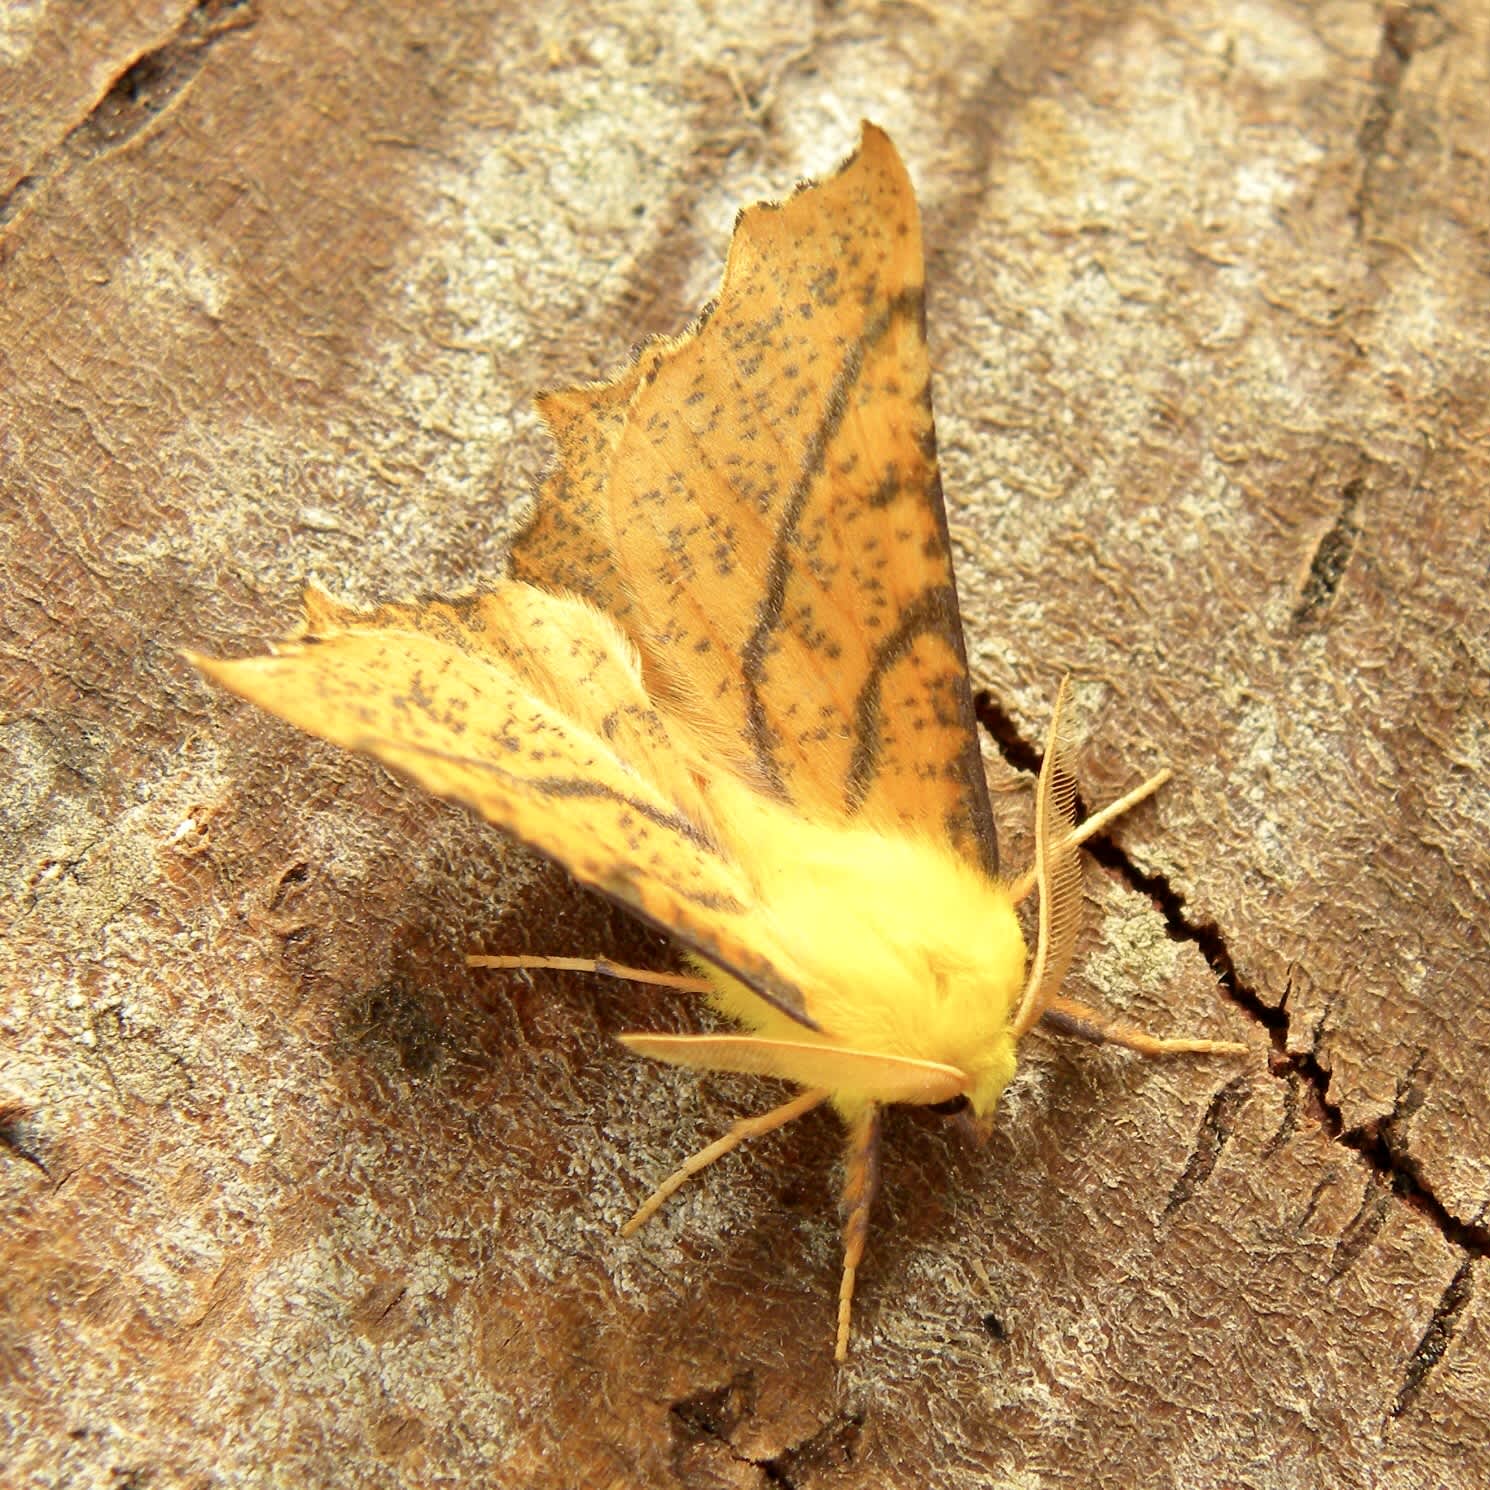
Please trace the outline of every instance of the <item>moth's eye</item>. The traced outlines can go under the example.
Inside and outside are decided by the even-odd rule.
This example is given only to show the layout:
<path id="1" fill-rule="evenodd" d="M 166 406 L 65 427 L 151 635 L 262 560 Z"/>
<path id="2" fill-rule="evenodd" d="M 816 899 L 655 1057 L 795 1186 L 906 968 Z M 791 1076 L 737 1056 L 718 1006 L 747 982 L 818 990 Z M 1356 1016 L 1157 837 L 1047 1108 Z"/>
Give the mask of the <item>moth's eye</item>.
<path id="1" fill-rule="evenodd" d="M 965 1110 L 969 1105 L 969 1097 L 964 1093 L 960 1093 L 955 1096 L 939 1103 L 928 1105 L 928 1111 L 942 1115 L 955 1115 Z"/>

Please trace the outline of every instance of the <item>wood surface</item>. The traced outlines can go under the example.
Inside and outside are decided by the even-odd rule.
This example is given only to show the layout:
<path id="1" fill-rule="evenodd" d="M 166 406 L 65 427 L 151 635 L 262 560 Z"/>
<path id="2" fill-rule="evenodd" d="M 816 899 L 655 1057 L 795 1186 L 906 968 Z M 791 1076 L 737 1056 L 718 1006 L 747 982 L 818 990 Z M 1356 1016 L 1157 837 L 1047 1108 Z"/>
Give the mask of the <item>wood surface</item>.
<path id="1" fill-rule="evenodd" d="M 823 4 L 363 5 L 50 1 L 0 12 L 0 740 L 0 1463 L 15 1486 L 1014 1487 L 1480 1487 L 1490 1479 L 1490 598 L 1490 13 L 1483 4 Z M 678 996 L 573 975 L 468 972 L 466 951 L 581 953 L 672 967 L 667 945 L 461 813 L 208 689 L 176 649 L 246 653 L 290 629 L 305 576 L 360 604 L 489 581 L 549 455 L 533 393 L 609 372 L 644 336 L 678 331 L 714 288 L 735 209 L 835 166 L 870 116 L 897 140 L 922 198 L 943 475 L 992 776 L 1015 783 L 1034 761 L 1059 673 L 1076 675 L 1085 797 L 1096 805 L 1166 761 L 1178 778 L 1097 849 L 1088 940 L 1070 992 L 1156 1029 L 1250 1040 L 1247 1061 L 1162 1063 L 1034 1035 L 988 1147 L 969 1151 L 934 1117 L 894 1113 L 848 1366 L 831 1363 L 839 1133 L 822 1113 L 710 1171 L 629 1241 L 616 1226 L 672 1164 L 780 1089 L 645 1066 L 613 1034 L 689 1027 Z M 1027 859 L 1028 792 L 996 794 L 1005 863 Z"/>

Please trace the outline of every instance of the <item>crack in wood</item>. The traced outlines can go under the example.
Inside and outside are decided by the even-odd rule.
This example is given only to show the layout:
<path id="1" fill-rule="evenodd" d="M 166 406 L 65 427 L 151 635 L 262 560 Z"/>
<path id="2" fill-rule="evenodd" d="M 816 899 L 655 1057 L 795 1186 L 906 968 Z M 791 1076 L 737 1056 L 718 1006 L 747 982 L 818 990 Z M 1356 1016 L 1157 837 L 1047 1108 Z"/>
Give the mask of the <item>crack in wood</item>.
<path id="1" fill-rule="evenodd" d="M 1251 1079 L 1245 1073 L 1238 1076 L 1217 1092 L 1202 1120 L 1189 1162 L 1174 1186 L 1163 1213 L 1166 1219 L 1193 1196 L 1209 1178 L 1230 1138 L 1235 1116 L 1245 1100 L 1245 1093 Z"/>
<path id="2" fill-rule="evenodd" d="M 1408 1361 L 1389 1419 L 1396 1420 L 1410 1407 L 1445 1354 L 1456 1330 L 1458 1318 L 1472 1297 L 1472 1259 L 1466 1258 L 1447 1285 L 1417 1346 Z"/>
<path id="3" fill-rule="evenodd" d="M 1407 1125 L 1426 1100 L 1428 1093 L 1427 1085 L 1418 1082 L 1417 1078 L 1427 1059 L 1427 1047 L 1419 1046 L 1407 1071 L 1398 1078 L 1392 1110 L 1382 1122 L 1383 1135 L 1390 1144 L 1392 1135 L 1399 1128 Z"/>
<path id="4" fill-rule="evenodd" d="M 1094 858 L 1124 879 L 1133 889 L 1158 903 L 1171 939 L 1194 944 L 1214 972 L 1222 993 L 1269 1033 L 1275 1052 L 1269 1068 L 1274 1076 L 1300 1080 L 1320 1115 L 1327 1137 L 1361 1156 L 1375 1176 L 1399 1198 L 1422 1214 L 1448 1242 L 1477 1256 L 1490 1256 L 1490 1226 L 1456 1217 L 1423 1179 L 1415 1160 L 1393 1143 L 1389 1121 L 1352 1128 L 1345 1124 L 1339 1105 L 1328 1098 L 1330 1074 L 1313 1051 L 1293 1052 L 1288 1049 L 1290 1018 L 1284 1009 L 1271 1006 L 1240 979 L 1223 936 L 1213 923 L 1196 923 L 1187 916 L 1183 899 L 1162 875 L 1142 872 L 1112 842 L 1097 838 L 1086 845 Z"/>
<path id="5" fill-rule="evenodd" d="M 1335 1247 L 1326 1282 L 1332 1284 L 1346 1274 L 1377 1235 L 1386 1221 L 1391 1205 L 1391 1195 L 1381 1180 L 1373 1175 L 1363 1195 L 1356 1213 L 1342 1230 Z"/>
<path id="6" fill-rule="evenodd" d="M 1371 93 L 1357 133 L 1356 149 L 1361 161 L 1360 177 L 1347 214 L 1356 238 L 1362 238 L 1370 199 L 1373 195 L 1379 161 L 1384 148 L 1386 136 L 1397 110 L 1403 76 L 1412 58 L 1414 47 L 1412 6 L 1389 5 L 1384 13 L 1377 52 L 1372 64 Z"/>
<path id="7" fill-rule="evenodd" d="M 1278 1127 L 1261 1151 L 1260 1158 L 1264 1163 L 1270 1160 L 1284 1147 L 1297 1131 L 1300 1105 L 1299 1085 L 1290 1081 L 1283 1087 L 1283 1114 Z"/>
<path id="8" fill-rule="evenodd" d="M 33 1115 L 31 1109 L 22 1102 L 0 1103 L 0 1149 L 7 1150 L 36 1168 L 50 1180 L 51 1175 L 43 1157 L 43 1152 L 31 1120 Z"/>
<path id="9" fill-rule="evenodd" d="M 1345 484 L 1341 493 L 1341 505 L 1335 521 L 1319 541 L 1292 617 L 1295 625 L 1303 624 L 1330 605 L 1339 588 L 1361 532 L 1361 526 L 1356 515 L 1364 485 L 1363 478 L 1355 477 Z"/>
<path id="10" fill-rule="evenodd" d="M 770 1484 L 793 1490 L 809 1482 L 801 1477 L 805 1471 L 816 1481 L 815 1470 L 841 1470 L 853 1465 L 865 1415 L 859 1411 L 844 1411 L 835 1415 L 805 1440 L 768 1459 L 752 1461 L 762 1472 Z"/>
<path id="11" fill-rule="evenodd" d="M 740 1423 L 754 1413 L 755 1391 L 753 1373 L 744 1370 L 718 1387 L 707 1389 L 673 1402 L 668 1409 L 682 1436 L 692 1440 L 709 1439 L 723 1441 L 728 1445 L 728 1437 Z"/>
<path id="12" fill-rule="evenodd" d="M 1295 1235 L 1301 1235 L 1312 1219 L 1324 1194 L 1338 1183 L 1341 1177 L 1339 1169 L 1330 1164 L 1316 1181 L 1305 1209 L 1294 1228 Z M 1291 1084 L 1288 1090 L 1293 1091 L 1295 1088 Z"/>
<path id="13" fill-rule="evenodd" d="M 1327 1137 L 1359 1155 L 1378 1182 L 1428 1220 L 1446 1241 L 1476 1257 L 1490 1256 L 1490 1226 L 1480 1221 L 1466 1221 L 1454 1215 L 1423 1178 L 1415 1161 L 1395 1140 L 1391 1119 L 1357 1128 L 1346 1126 L 1339 1106 L 1328 1099 L 1330 1075 L 1313 1051 L 1293 1052 L 1288 1049 L 1290 1018 L 1285 1007 L 1273 1007 L 1240 979 L 1225 940 L 1216 924 L 1191 920 L 1182 897 L 1162 874 L 1142 872 L 1111 840 L 1099 834 L 1085 845 L 1091 856 L 1136 892 L 1156 902 L 1171 940 L 1193 944 L 1210 967 L 1224 996 L 1269 1033 L 1274 1052 L 1269 1071 L 1276 1077 L 1301 1083 L 1316 1107 Z M 1038 773 L 1042 754 L 1025 741 L 1010 718 L 984 689 L 974 696 L 975 715 L 1012 767 Z M 1402 1078 L 1410 1085 L 1415 1068 Z M 1274 1136 L 1272 1152 L 1281 1140 Z"/>
<path id="14" fill-rule="evenodd" d="M 1348 214 L 1357 238 L 1362 237 L 1369 198 L 1372 194 L 1378 162 L 1384 149 L 1386 137 L 1396 113 L 1404 76 L 1418 48 L 1417 13 L 1421 7 L 1415 4 L 1389 3 L 1383 12 L 1376 54 L 1372 63 L 1370 97 L 1357 132 L 1356 151 L 1362 161 L 1360 179 Z"/>
<path id="15" fill-rule="evenodd" d="M 842 1468 L 852 1463 L 865 1414 L 850 1409 L 837 1413 L 802 1440 L 760 1460 L 738 1451 L 731 1439 L 739 1425 L 753 1416 L 756 1411 L 754 1373 L 744 1370 L 717 1388 L 708 1389 L 674 1402 L 669 1410 L 681 1439 L 695 1444 L 706 1442 L 718 1444 L 734 1462 L 759 1470 L 767 1483 L 788 1490 L 796 1490 L 799 1473 L 822 1466 Z"/>
<path id="16" fill-rule="evenodd" d="M 65 142 L 86 157 L 117 147 L 137 135 L 195 80 L 215 43 L 229 33 L 251 27 L 257 19 L 255 0 L 200 0 L 168 41 L 135 59 L 117 75 L 89 114 L 69 134 Z"/>
<path id="17" fill-rule="evenodd" d="M 196 78 L 213 46 L 227 34 L 252 27 L 257 21 L 258 0 L 199 0 L 170 38 L 133 59 L 115 76 L 89 112 L 55 144 L 45 151 L 0 199 L 0 227 L 13 220 L 26 200 L 59 172 L 94 159 L 127 143 L 170 106 Z"/>
<path id="18" fill-rule="evenodd" d="M 973 703 L 975 720 L 988 733 L 1006 762 L 1016 770 L 1037 774 L 1042 760 L 1042 753 L 1025 742 L 1012 718 L 998 705 L 989 690 L 980 690 L 974 693 Z"/>

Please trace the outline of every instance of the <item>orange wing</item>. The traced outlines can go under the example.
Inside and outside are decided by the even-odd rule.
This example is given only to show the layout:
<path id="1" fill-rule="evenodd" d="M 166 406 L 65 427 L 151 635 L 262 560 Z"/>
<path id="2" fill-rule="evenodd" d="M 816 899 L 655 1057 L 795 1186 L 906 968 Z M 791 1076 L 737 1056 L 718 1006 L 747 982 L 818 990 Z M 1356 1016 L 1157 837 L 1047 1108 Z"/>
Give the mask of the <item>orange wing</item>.
<path id="1" fill-rule="evenodd" d="M 615 624 L 584 601 L 509 582 L 478 598 L 413 606 L 388 605 L 366 615 L 338 605 L 319 590 L 308 590 L 302 633 L 271 655 L 228 661 L 191 656 L 206 674 L 243 697 L 320 737 L 373 755 L 437 794 L 456 799 L 562 863 L 570 872 L 723 965 L 783 1013 L 812 1028 L 796 966 L 759 913 L 755 886 L 716 832 L 693 759 L 643 690 L 634 654 Z"/>
<path id="2" fill-rule="evenodd" d="M 827 821 L 864 816 L 873 823 L 935 833 L 992 875 L 997 869 L 996 843 L 980 758 L 936 458 L 924 324 L 923 263 L 918 215 L 910 182 L 888 137 L 866 123 L 859 151 L 835 175 L 779 204 L 750 207 L 738 219 L 718 300 L 682 338 L 652 344 L 613 382 L 551 396 L 541 404 L 563 457 L 514 553 L 514 574 L 548 588 L 575 588 L 613 615 L 639 647 L 649 691 L 733 768 L 759 788 Z"/>

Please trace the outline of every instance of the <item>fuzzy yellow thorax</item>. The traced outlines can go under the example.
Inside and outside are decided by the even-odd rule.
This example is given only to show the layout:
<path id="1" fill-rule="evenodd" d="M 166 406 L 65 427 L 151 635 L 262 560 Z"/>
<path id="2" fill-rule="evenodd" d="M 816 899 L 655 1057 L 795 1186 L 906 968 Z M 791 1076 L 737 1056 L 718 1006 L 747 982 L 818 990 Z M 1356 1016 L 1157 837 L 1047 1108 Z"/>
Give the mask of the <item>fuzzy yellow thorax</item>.
<path id="1" fill-rule="evenodd" d="M 1025 978 L 1026 945 L 1007 887 L 990 879 L 941 842 L 869 826 L 814 823 L 754 793 L 716 786 L 710 799 L 729 836 L 752 844 L 751 868 L 763 919 L 787 958 L 818 1030 L 811 1033 L 722 970 L 700 963 L 715 989 L 712 1001 L 719 1011 L 766 1038 L 814 1042 L 952 1066 L 968 1073 L 968 1098 L 979 1117 L 991 1113 L 1016 1066 L 1011 1017 Z M 833 1089 L 834 1103 L 846 1111 L 885 1097 L 875 1090 Z"/>

